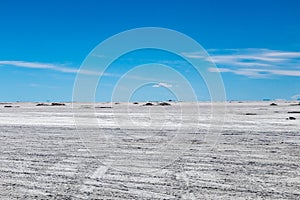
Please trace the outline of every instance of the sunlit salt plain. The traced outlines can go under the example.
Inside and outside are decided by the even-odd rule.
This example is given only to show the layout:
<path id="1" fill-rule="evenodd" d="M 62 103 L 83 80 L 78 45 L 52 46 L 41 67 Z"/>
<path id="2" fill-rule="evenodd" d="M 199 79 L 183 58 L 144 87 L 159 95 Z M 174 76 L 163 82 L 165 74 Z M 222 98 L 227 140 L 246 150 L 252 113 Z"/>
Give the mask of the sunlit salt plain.
<path id="1" fill-rule="evenodd" d="M 282 102 L 275 106 L 270 106 L 270 102 L 240 102 L 214 103 L 190 103 L 170 102 L 171 106 L 143 106 L 143 103 L 122 103 L 117 104 L 103 103 L 66 103 L 66 106 L 36 106 L 36 103 L 4 103 L 0 105 L 0 199 L 300 199 L 300 113 L 300 105 L 296 102 Z M 295 120 L 286 119 L 293 116 Z"/>

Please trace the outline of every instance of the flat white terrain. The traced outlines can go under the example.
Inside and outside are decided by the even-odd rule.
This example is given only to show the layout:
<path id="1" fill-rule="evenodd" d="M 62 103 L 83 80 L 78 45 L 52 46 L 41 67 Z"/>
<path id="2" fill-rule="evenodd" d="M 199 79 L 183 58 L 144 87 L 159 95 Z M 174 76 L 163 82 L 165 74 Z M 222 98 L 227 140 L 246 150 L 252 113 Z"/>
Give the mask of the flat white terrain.
<path id="1" fill-rule="evenodd" d="M 66 103 L 66 106 L 36 106 L 37 103 L 1 103 L 0 111 L 0 199 L 271 199 L 300 199 L 300 113 L 300 106 L 295 102 L 276 102 L 278 106 L 270 106 L 270 102 L 235 102 L 227 103 L 226 114 L 222 103 L 188 103 L 170 102 L 171 106 L 142 106 L 143 103 L 122 103 L 118 104 L 102 103 L 91 104 L 85 103 Z"/>

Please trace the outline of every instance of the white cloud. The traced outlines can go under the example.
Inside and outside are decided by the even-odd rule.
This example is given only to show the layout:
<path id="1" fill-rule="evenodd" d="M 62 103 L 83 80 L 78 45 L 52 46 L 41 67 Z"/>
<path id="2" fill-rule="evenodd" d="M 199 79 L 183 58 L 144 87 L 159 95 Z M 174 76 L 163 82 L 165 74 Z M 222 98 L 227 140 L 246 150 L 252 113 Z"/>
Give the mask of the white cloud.
<path id="1" fill-rule="evenodd" d="M 300 69 L 299 71 L 293 70 L 268 70 L 270 71 L 266 71 L 268 72 L 275 75 L 280 75 L 291 76 L 295 76 L 300 77 Z"/>
<path id="2" fill-rule="evenodd" d="M 206 52 L 183 52 L 182 55 L 188 58 L 200 59 L 207 58 L 208 56 Z"/>
<path id="3" fill-rule="evenodd" d="M 239 75 L 243 75 L 251 77 L 267 77 L 271 75 L 276 75 L 289 76 L 293 76 L 300 77 L 300 71 L 292 70 L 281 70 L 263 69 L 251 69 L 253 68 L 247 69 L 242 69 L 244 68 L 237 69 L 219 68 L 209 68 L 210 73 L 211 72 L 222 73 L 228 73 L 226 72 L 233 73 Z"/>
<path id="4" fill-rule="evenodd" d="M 46 69 L 60 72 L 67 73 L 72 73 L 76 74 L 79 73 L 89 75 L 96 75 L 100 76 L 102 74 L 96 71 L 84 70 L 82 70 L 71 68 L 66 67 L 62 65 L 57 65 L 49 63 L 32 62 L 22 61 L 0 61 L 0 65 L 9 66 L 19 67 L 24 68 L 43 69 Z"/>
<path id="5" fill-rule="evenodd" d="M 209 71 L 211 72 L 226 73 L 233 73 L 238 75 L 242 75 L 250 77 L 260 77 L 258 78 L 273 76 L 271 75 L 284 76 L 295 76 L 300 77 L 300 52 L 283 51 L 267 49 L 259 49 L 249 48 L 247 49 L 219 49 L 207 50 L 211 54 L 209 59 L 215 63 L 219 68 L 215 69 L 210 68 Z M 197 59 L 205 59 L 195 52 L 189 53 L 184 53 L 184 55 L 190 58 Z"/>
<path id="6" fill-rule="evenodd" d="M 300 57 L 300 52 L 286 52 L 276 51 L 272 51 L 274 52 L 266 53 L 266 56 L 272 57 L 276 57 L 289 58 Z"/>
<path id="7" fill-rule="evenodd" d="M 232 70 L 224 68 L 209 68 L 208 70 L 211 72 L 215 72 L 219 73 L 226 72 L 231 72 Z"/>
<path id="8" fill-rule="evenodd" d="M 10 65 L 18 67 L 28 68 L 43 69 L 50 69 L 63 72 L 77 73 L 78 70 L 64 67 L 55 65 L 54 64 L 44 63 L 33 62 L 19 61 L 0 61 L 0 65 Z"/>
<path id="9" fill-rule="evenodd" d="M 252 69 L 236 69 L 220 68 L 210 68 L 208 69 L 210 72 L 221 73 L 233 73 L 237 75 L 242 75 L 250 77 L 265 77 L 267 76 L 266 72 L 260 71 L 262 70 Z"/>
<path id="10" fill-rule="evenodd" d="M 294 95 L 290 98 L 295 99 L 297 99 L 295 100 L 300 99 L 300 94 L 295 94 L 297 95 Z"/>
<path id="11" fill-rule="evenodd" d="M 151 87 L 159 88 L 160 87 L 170 88 L 173 86 L 171 84 L 165 83 L 157 83 L 159 84 L 155 84 Z"/>

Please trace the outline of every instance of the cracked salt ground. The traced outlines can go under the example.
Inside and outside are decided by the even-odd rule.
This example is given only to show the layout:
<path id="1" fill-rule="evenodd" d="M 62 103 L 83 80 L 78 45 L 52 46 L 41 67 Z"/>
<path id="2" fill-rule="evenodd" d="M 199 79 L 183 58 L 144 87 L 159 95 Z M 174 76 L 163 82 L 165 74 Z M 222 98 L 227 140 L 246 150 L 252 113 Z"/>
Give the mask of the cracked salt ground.
<path id="1" fill-rule="evenodd" d="M 144 152 L 150 153 L 160 149 L 159 143 L 167 142 L 178 127 L 172 126 L 181 122 L 176 116 L 178 106 L 175 102 L 167 109 L 171 115 L 166 115 L 163 109 L 147 108 L 137 105 L 121 103 L 110 108 L 96 109 L 96 119 L 103 123 L 98 125 L 111 139 L 118 142 L 111 146 L 107 145 L 101 154 L 90 153 L 76 131 L 71 105 L 68 104 L 64 107 L 37 107 L 31 103 L 15 103 L 17 107 L 0 109 L 0 199 L 299 199 L 300 193 L 300 122 L 300 114 L 294 113 L 295 120 L 285 120 L 290 116 L 289 112 L 299 108 L 289 106 L 292 102 L 280 102 L 277 107 L 272 107 L 266 102 L 227 103 L 228 108 L 223 130 L 215 147 L 207 151 L 209 144 L 203 140 L 211 119 L 210 112 L 210 103 L 200 103 L 199 125 L 197 135 L 187 134 L 181 145 L 187 145 L 187 149 L 171 163 L 150 173 L 148 165 L 141 166 L 146 172 L 127 169 L 132 165 L 125 159 L 133 153 L 138 155 L 130 161 L 139 160 L 138 164 L 149 163 L 150 156 Z M 167 121 L 162 127 L 159 121 L 154 121 L 154 127 L 147 126 L 147 121 L 141 126 L 128 126 L 122 120 L 129 108 L 132 121 L 137 122 L 151 118 L 148 111 L 151 110 L 153 116 L 159 116 Z M 195 113 L 191 111 L 181 124 L 179 133 L 190 133 L 197 124 Z M 90 107 L 80 109 L 80 116 L 90 122 Z M 114 161 L 118 159 L 117 166 L 112 162 L 112 167 L 106 166 L 100 161 Z M 183 102 L 184 109 L 188 110 L 191 104 Z M 93 127 L 86 127 L 86 130 L 93 131 Z M 115 119 L 110 117 L 115 115 L 122 116 Z M 246 115 L 246 113 L 254 113 L 257 115 Z M 130 135 L 123 134 L 128 130 Z M 211 131 L 218 130 L 215 126 Z M 75 105 L 80 108 L 81 104 Z"/>

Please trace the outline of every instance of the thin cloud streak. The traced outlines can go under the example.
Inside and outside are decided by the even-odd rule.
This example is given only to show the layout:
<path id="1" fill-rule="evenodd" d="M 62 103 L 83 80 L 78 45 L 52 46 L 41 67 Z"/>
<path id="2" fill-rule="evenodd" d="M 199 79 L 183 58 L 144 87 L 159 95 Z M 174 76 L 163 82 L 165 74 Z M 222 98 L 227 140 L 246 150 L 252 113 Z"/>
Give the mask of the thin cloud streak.
<path id="1" fill-rule="evenodd" d="M 243 75 L 251 77 L 267 77 L 271 75 L 278 75 L 289 76 L 293 76 L 300 77 L 300 71 L 290 70 L 275 70 L 269 69 L 271 70 L 265 69 L 237 69 L 219 68 L 209 68 L 210 73 L 211 72 L 220 73 L 233 73 L 237 75 Z"/>
<path id="2" fill-rule="evenodd" d="M 296 100 L 300 99 L 300 94 L 295 94 L 297 95 L 293 95 L 291 98 Z"/>
<path id="3" fill-rule="evenodd" d="M 0 61 L 0 67 L 1 65 L 6 66 L 11 66 L 24 68 L 41 69 L 46 69 L 60 72 L 67 73 L 71 73 L 76 74 L 78 73 L 87 75 L 91 75 L 100 76 L 100 75 L 104 76 L 108 76 L 110 74 L 102 74 L 96 71 L 84 70 L 68 68 L 60 65 L 56 65 L 48 63 L 31 62 L 23 61 Z"/>
<path id="4" fill-rule="evenodd" d="M 10 66 L 22 68 L 41 69 L 51 70 L 64 73 L 79 74 L 95 76 L 115 77 L 119 78 L 122 77 L 122 74 L 107 73 L 103 73 L 91 70 L 75 69 L 65 67 L 61 65 L 56 65 L 49 63 L 32 62 L 22 61 L 0 61 L 0 66 Z M 126 77 L 128 78 L 138 80 L 144 80 L 153 81 L 153 79 L 142 76 L 134 75 L 133 75 Z M 168 87 L 172 87 L 172 85 L 165 84 L 164 86 L 163 82 L 161 86 Z"/>
<path id="5" fill-rule="evenodd" d="M 249 48 L 247 49 L 213 49 L 207 51 L 212 55 L 208 58 L 204 58 L 201 54 L 196 52 L 184 53 L 182 54 L 190 58 L 197 59 L 208 59 L 216 64 L 220 68 L 216 69 L 209 69 L 210 72 L 227 73 L 233 73 L 239 75 L 244 75 L 244 76 L 261 78 L 268 77 L 275 75 L 280 76 L 300 76 L 300 52 L 283 51 L 267 49 L 254 49 Z"/>
<path id="6" fill-rule="evenodd" d="M 161 82 L 161 83 L 155 84 L 151 87 L 157 88 L 162 87 L 168 88 L 171 88 L 173 86 L 171 84 Z"/>

